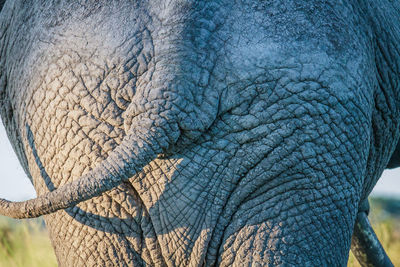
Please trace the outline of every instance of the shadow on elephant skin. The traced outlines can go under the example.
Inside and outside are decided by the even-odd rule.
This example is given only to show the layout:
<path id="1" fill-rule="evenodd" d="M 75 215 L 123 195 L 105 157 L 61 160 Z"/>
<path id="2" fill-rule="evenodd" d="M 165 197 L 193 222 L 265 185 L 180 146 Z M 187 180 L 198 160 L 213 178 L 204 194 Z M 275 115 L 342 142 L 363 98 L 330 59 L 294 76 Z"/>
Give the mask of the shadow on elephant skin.
<path id="1" fill-rule="evenodd" d="M 107 232 L 113 234 L 122 234 L 122 232 L 114 228 L 114 225 L 125 224 L 129 228 L 132 224 L 132 220 L 140 226 L 140 222 L 134 219 L 134 217 L 127 219 L 116 218 L 100 216 L 86 211 L 76 206 L 71 208 L 65 209 L 65 212 L 77 221 L 87 226 L 95 229 L 100 231 Z M 26 125 L 27 133 L 27 138 L 37 165 L 40 171 L 40 173 L 49 191 L 54 191 L 56 188 L 51 180 L 44 167 L 38 155 L 34 141 L 33 134 L 28 124 Z M 124 236 L 129 236 L 129 233 L 123 232 Z M 104 225 L 100 222 L 106 222 L 108 225 Z M 132 186 L 129 184 L 130 188 Z"/>

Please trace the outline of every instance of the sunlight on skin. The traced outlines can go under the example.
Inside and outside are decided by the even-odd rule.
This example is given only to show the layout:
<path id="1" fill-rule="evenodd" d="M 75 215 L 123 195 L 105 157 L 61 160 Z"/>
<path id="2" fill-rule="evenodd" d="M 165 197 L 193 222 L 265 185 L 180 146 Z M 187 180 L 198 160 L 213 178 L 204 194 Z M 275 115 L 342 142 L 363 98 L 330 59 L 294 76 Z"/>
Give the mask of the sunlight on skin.
<path id="1" fill-rule="evenodd" d="M 19 201 L 35 197 L 36 195 L 34 188 L 20 165 L 16 155 L 13 150 L 5 132 L 4 125 L 0 119 L 0 169 L 2 170 L 0 176 L 0 197 L 15 201 Z M 400 198 L 400 168 L 393 170 L 386 170 L 372 192 L 372 195 L 377 196 L 388 196 Z"/>

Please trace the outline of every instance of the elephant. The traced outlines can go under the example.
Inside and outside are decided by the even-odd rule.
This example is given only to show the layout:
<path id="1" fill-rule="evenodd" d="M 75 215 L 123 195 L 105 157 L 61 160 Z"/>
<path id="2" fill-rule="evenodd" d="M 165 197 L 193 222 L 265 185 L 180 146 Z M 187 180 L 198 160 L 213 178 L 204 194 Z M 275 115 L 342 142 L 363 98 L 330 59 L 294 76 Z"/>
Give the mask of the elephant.
<path id="1" fill-rule="evenodd" d="M 44 217 L 59 266 L 346 266 L 350 247 L 364 266 L 392 266 L 368 222 L 368 196 L 385 168 L 400 166 L 395 152 L 400 134 L 400 90 L 399 86 L 400 2 L 387 0 L 351 0 L 347 1 L 311 0 L 206 0 L 111 0 L 8 0 L 0 2 L 0 113 L 8 135 L 21 164 L 35 187 L 38 198 L 20 202 L 0 200 L 0 214 L 16 218 Z"/>

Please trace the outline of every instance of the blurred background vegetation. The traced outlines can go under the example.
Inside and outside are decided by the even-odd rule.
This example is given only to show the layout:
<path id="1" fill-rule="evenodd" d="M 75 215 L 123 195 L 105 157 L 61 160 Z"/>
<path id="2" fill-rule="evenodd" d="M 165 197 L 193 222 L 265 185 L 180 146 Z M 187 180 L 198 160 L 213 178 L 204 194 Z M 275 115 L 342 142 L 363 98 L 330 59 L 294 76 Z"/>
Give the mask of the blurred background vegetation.
<path id="1" fill-rule="evenodd" d="M 0 267 L 20 267 L 24 266 L 35 267 L 44 267 L 57 266 L 57 261 L 50 242 L 44 222 L 42 218 L 23 220 L 15 220 L 0 216 Z"/>
<path id="2" fill-rule="evenodd" d="M 22 266 L 39 267 L 57 266 L 57 262 L 52 248 L 47 233 L 43 219 L 15 220 L 3 217 L 0 217 L 0 267 L 18 267 Z M 376 198 L 370 198 L 371 209 L 370 220 L 383 246 L 393 262 L 394 266 L 400 266 L 400 199 L 384 198 Z M 350 267 L 360 266 L 352 254 L 350 254 L 348 265 Z"/>

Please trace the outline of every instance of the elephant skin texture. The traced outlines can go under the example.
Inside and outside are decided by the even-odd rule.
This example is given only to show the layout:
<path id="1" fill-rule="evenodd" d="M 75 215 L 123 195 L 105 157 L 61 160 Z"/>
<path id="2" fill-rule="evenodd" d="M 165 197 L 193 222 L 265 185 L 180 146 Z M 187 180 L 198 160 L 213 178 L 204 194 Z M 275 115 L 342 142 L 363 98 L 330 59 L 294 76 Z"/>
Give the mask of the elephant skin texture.
<path id="1" fill-rule="evenodd" d="M 83 0 L 69 1 L 41 0 L 6 0 L 0 14 L 0 113 L 10 139 L 22 165 L 33 183 L 39 197 L 51 191 L 62 192 L 59 211 L 44 215 L 59 266 L 346 266 L 354 227 L 360 204 L 366 199 L 391 158 L 399 139 L 400 105 L 399 70 L 400 2 L 387 0 L 343 1 L 298 0 L 238 1 L 213 0 L 207 1 L 176 0 L 128 1 Z M 55 202 L 45 196 L 46 203 L 49 207 Z M 65 196 L 71 199 L 72 207 L 64 201 Z"/>

